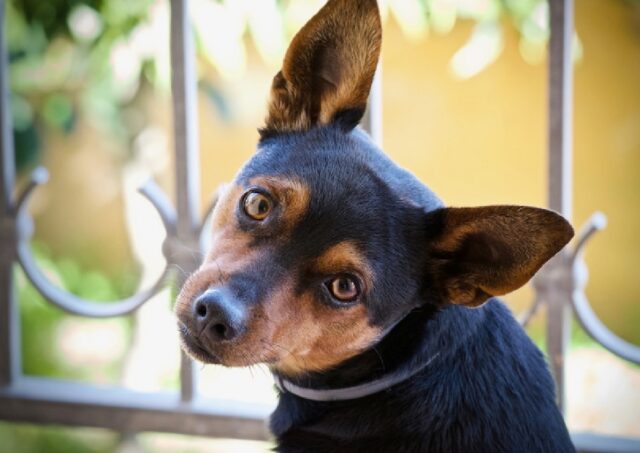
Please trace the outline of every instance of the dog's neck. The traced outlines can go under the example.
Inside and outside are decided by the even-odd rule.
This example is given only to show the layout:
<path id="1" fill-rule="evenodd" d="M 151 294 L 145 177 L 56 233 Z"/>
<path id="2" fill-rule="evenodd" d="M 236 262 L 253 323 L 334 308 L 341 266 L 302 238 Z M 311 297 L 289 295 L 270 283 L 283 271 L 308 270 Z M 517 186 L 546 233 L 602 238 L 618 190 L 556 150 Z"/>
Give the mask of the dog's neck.
<path id="1" fill-rule="evenodd" d="M 398 323 L 379 343 L 360 354 L 344 362 L 331 370 L 306 374 L 298 377 L 282 376 L 274 373 L 281 391 L 287 391 L 305 399 L 326 400 L 355 398 L 364 392 L 363 396 L 381 391 L 380 387 L 389 387 L 407 379 L 427 367 L 435 365 L 445 344 L 447 353 L 451 353 L 476 330 L 477 325 L 484 314 L 482 309 L 471 310 L 459 307 L 450 307 L 440 310 L 427 305 L 414 310 Z M 307 391 L 297 391 L 301 388 Z M 286 384 L 290 384 L 288 391 Z"/>

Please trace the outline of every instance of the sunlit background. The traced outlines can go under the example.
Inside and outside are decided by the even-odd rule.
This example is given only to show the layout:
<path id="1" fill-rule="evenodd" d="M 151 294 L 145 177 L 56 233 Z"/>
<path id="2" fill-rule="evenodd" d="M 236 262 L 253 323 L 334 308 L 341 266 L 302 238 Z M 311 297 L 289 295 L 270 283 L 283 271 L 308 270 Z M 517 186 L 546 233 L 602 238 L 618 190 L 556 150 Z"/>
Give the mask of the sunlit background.
<path id="1" fill-rule="evenodd" d="M 135 191 L 151 175 L 173 194 L 169 54 L 169 5 L 167 0 L 8 0 L 7 35 L 10 51 L 11 107 L 18 169 L 23 181 L 37 163 L 49 168 L 52 180 L 38 191 L 31 206 L 37 224 L 33 247 L 50 280 L 87 299 L 109 301 L 150 286 L 162 271 L 162 226 L 153 209 Z M 384 26 L 383 64 L 383 140 L 386 151 L 454 206 L 503 203 L 545 205 L 546 195 L 546 115 L 548 12 L 547 2 L 536 0 L 388 0 L 382 3 Z M 638 275 L 640 210 L 640 0 L 576 0 L 576 33 L 574 37 L 575 105 L 574 225 L 579 226 L 597 209 L 608 215 L 610 225 L 589 244 L 586 257 L 590 272 L 587 294 L 597 314 L 618 336 L 640 344 L 640 279 Z M 324 2 L 317 0 L 191 0 L 192 15 L 196 32 L 203 210 L 217 186 L 230 178 L 254 151 L 270 85 L 290 38 Z M 46 303 L 18 272 L 25 373 L 103 384 L 121 384 L 140 390 L 177 389 L 179 357 L 169 289 L 150 301 L 132 317 L 92 321 L 68 315 Z M 571 429 L 640 437 L 640 369 L 611 356 L 575 325 L 568 362 L 568 424 Z M 267 445 L 253 442 L 216 441 L 150 433 L 126 438 L 103 430 L 50 428 L 0 423 L 0 452 L 263 451 Z M 265 369 L 229 370 L 208 366 L 202 370 L 201 391 L 206 395 L 265 403 L 276 401 L 269 375 Z M 516 314 L 527 308 L 533 292 L 525 288 L 506 298 Z M 541 312 L 528 330 L 536 342 L 544 346 L 544 316 Z"/>

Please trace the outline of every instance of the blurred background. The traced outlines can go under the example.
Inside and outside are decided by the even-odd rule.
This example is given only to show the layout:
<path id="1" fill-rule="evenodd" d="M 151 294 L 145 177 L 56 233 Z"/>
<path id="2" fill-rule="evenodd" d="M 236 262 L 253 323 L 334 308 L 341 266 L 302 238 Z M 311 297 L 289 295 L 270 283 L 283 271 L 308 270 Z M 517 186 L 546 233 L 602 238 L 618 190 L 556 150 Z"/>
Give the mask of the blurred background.
<path id="1" fill-rule="evenodd" d="M 106 303 L 148 287 L 163 270 L 161 221 L 135 190 L 152 175 L 172 195 L 173 168 L 169 54 L 169 0 L 8 0 L 6 30 L 10 54 L 9 73 L 16 156 L 21 185 L 36 164 L 50 169 L 50 183 L 38 190 L 30 207 L 36 223 L 33 249 L 50 279 L 74 294 Z M 546 200 L 547 74 L 548 6 L 544 0 L 388 0 L 382 3 L 384 38 L 382 68 L 384 149 L 393 159 L 416 174 L 450 205 L 525 204 L 544 206 Z M 574 225 L 578 227 L 597 209 L 608 215 L 610 225 L 587 246 L 586 260 L 591 274 L 586 293 L 599 317 L 621 338 L 640 344 L 640 280 L 638 276 L 640 215 L 640 0 L 575 0 Z M 269 88 L 291 37 L 324 2 L 320 0 L 191 0 L 196 36 L 203 210 L 219 184 L 229 180 L 254 151 L 263 117 Z M 169 289 L 154 298 L 132 317 L 95 321 L 67 315 L 45 302 L 18 272 L 24 373 L 102 384 L 121 384 L 140 390 L 177 389 L 179 357 Z M 567 362 L 568 423 L 571 430 L 640 437 L 640 368 L 619 360 L 597 345 L 576 325 Z M 144 434 L 131 439 L 103 430 L 56 428 L 0 422 L 0 452 L 222 451 L 263 451 L 268 445 L 255 442 L 214 441 L 174 435 Z M 229 370 L 208 366 L 202 370 L 202 394 L 271 404 L 276 400 L 267 370 Z M 534 293 L 526 287 L 506 299 L 516 315 L 528 307 Z M 538 314 L 528 329 L 533 339 L 544 348 L 544 313 Z"/>

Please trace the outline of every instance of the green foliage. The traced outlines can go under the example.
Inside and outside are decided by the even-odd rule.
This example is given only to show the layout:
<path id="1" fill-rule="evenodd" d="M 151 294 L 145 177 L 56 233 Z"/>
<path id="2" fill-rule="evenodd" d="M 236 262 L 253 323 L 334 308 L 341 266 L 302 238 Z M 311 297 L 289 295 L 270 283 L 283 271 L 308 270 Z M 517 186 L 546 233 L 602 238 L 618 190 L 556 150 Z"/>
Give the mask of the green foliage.
<path id="1" fill-rule="evenodd" d="M 0 423 L 0 453 L 108 453 L 116 450 L 119 435 L 100 430 L 71 429 L 18 424 Z"/>
<path id="2" fill-rule="evenodd" d="M 136 95 L 145 84 L 168 89 L 168 2 L 159 0 L 9 0 L 6 19 L 10 61 L 11 104 L 16 138 L 17 163 L 22 168 L 35 159 L 41 145 L 40 132 L 49 130 L 71 133 L 80 117 L 120 142 L 126 150 L 137 132 L 136 127 L 122 117 L 122 109 L 135 106 Z M 460 77 L 471 77 L 491 63 L 500 53 L 502 46 L 502 28 L 505 23 L 512 23 L 522 36 L 521 52 L 528 61 L 539 61 L 548 36 L 546 0 L 479 0 L 455 3 L 445 0 L 389 0 L 386 4 L 389 12 L 409 37 L 422 37 L 432 30 L 439 34 L 448 33 L 459 20 L 472 20 L 479 25 L 464 47 L 469 49 L 451 64 Z M 191 4 L 201 64 L 213 66 L 222 77 L 235 77 L 246 68 L 246 37 L 250 37 L 259 53 L 270 65 L 279 60 L 286 44 L 285 33 L 299 27 L 294 11 L 302 8 L 306 0 L 264 0 L 249 2 L 202 0 Z M 215 106 L 224 115 L 228 113 L 225 101 L 209 83 L 207 93 Z M 461 61 L 470 58 L 477 60 L 467 64 Z"/>
<path id="3" fill-rule="evenodd" d="M 48 38 L 53 38 L 61 34 L 69 34 L 69 30 L 67 24 L 67 18 L 74 7 L 80 4 L 84 4 L 98 11 L 104 1 L 98 0 L 50 0 L 46 1 L 36 0 L 14 0 L 13 2 L 17 10 L 24 12 L 24 16 L 27 22 L 40 24 L 45 34 Z"/>
<path id="4" fill-rule="evenodd" d="M 57 307 L 49 304 L 27 280 L 22 272 L 17 272 L 18 299 L 20 306 L 22 340 L 23 373 L 30 375 L 69 378 L 77 380 L 91 380 L 98 376 L 102 380 L 117 381 L 123 357 L 98 366 L 93 364 L 70 366 L 61 355 L 58 346 L 59 327 L 70 316 Z M 118 299 L 130 293 L 129 283 L 122 283 L 94 270 L 83 269 L 75 262 L 69 259 L 54 260 L 45 246 L 35 244 L 34 251 L 39 266 L 53 283 L 62 287 L 67 291 L 89 300 L 98 301 L 106 301 Z M 105 322 L 118 323 L 127 336 L 131 334 L 131 318 L 120 318 Z M 124 292 L 118 288 L 127 288 Z"/>
<path id="5" fill-rule="evenodd" d="M 24 274 L 16 270 L 17 292 L 20 307 L 23 372 L 29 375 L 85 381 L 118 381 L 124 356 L 104 363 L 81 364 L 70 365 L 59 349 L 62 322 L 72 319 L 80 321 L 45 301 L 33 286 L 29 284 Z M 22 424 L 0 423 L 0 453 L 104 453 L 116 451 L 120 435 L 103 430 L 57 428 Z M 131 293 L 133 282 L 129 279 L 113 278 L 92 269 L 84 269 L 76 262 L 67 258 L 55 259 L 44 245 L 35 243 L 33 249 L 38 265 L 52 282 L 70 292 L 86 299 L 107 301 L 123 297 Z M 120 325 L 128 343 L 132 332 L 132 318 L 119 318 L 102 322 Z"/>
<path id="6" fill-rule="evenodd" d="M 141 55 L 134 55 L 131 63 L 133 70 L 123 75 L 114 71 L 113 58 L 114 51 L 123 45 L 137 26 L 146 20 L 152 2 L 148 0 L 129 1 L 125 0 L 9 0 L 7 11 L 7 36 L 10 59 L 9 75 L 11 96 L 11 105 L 16 145 L 17 163 L 20 169 L 34 160 L 39 151 L 42 140 L 38 137 L 40 130 L 52 130 L 67 133 L 73 132 L 77 118 L 82 117 L 126 145 L 135 131 L 128 128 L 120 114 L 120 109 L 133 100 L 140 86 L 142 59 Z M 155 72 L 147 71 L 144 76 L 151 77 Z"/>

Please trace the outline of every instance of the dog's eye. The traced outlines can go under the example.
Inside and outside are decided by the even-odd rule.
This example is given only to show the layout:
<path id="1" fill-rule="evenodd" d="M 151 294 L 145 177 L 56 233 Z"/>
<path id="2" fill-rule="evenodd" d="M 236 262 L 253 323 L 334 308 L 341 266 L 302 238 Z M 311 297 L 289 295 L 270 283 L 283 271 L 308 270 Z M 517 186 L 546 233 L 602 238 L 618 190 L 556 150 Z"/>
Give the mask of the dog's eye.
<path id="1" fill-rule="evenodd" d="M 272 209 L 272 202 L 270 198 L 261 192 L 255 191 L 250 191 L 245 194 L 242 204 L 245 214 L 251 218 L 259 221 L 263 220 L 268 216 Z"/>
<path id="2" fill-rule="evenodd" d="M 359 296 L 360 292 L 359 286 L 357 282 L 353 277 L 346 275 L 341 275 L 327 282 L 327 286 L 333 297 L 342 302 L 352 302 Z"/>

